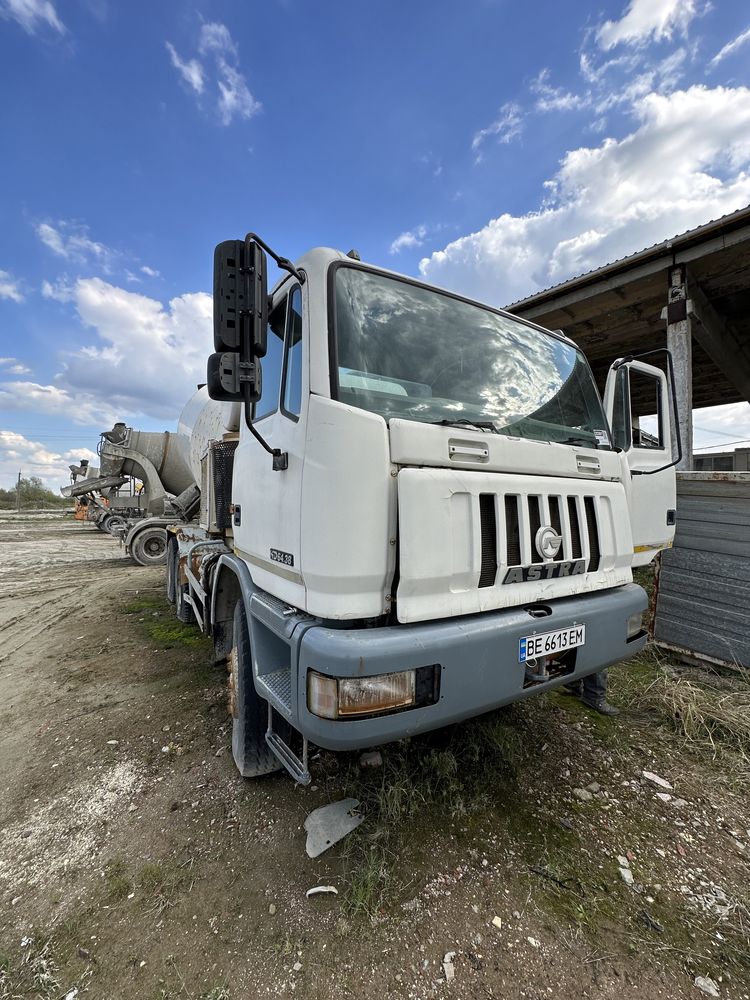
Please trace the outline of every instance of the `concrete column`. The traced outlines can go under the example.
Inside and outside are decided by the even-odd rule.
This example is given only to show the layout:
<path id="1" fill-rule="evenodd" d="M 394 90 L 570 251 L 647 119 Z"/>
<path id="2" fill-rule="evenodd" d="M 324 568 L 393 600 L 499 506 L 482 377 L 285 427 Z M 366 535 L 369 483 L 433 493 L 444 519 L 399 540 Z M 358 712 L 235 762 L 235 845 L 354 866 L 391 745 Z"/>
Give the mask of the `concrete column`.
<path id="1" fill-rule="evenodd" d="M 668 270 L 668 291 L 667 306 L 665 310 L 667 322 L 667 346 L 671 353 L 674 366 L 676 389 L 676 399 L 679 422 L 679 428 L 673 430 L 673 447 L 676 453 L 676 442 L 675 433 L 679 433 L 682 449 L 682 458 L 676 469 L 689 472 L 692 468 L 693 456 L 692 451 L 693 437 L 692 414 L 692 343 L 691 320 L 687 307 L 688 294 L 686 269 L 684 265 L 676 265 Z"/>

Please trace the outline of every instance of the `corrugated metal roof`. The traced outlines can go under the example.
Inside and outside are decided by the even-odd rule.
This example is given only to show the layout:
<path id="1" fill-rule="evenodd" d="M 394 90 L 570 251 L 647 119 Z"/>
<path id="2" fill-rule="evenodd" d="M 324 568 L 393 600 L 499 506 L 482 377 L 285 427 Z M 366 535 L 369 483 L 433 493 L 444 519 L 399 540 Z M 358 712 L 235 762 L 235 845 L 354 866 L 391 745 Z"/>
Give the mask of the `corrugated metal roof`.
<path id="1" fill-rule="evenodd" d="M 560 283 L 541 290 L 527 297 L 516 301 L 505 307 L 508 311 L 517 312 L 544 299 L 572 289 L 579 285 L 589 284 L 611 272 L 625 269 L 652 257 L 662 255 L 667 251 L 680 249 L 685 245 L 702 240 L 722 230 L 737 227 L 750 222 L 750 205 L 657 243 Z"/>

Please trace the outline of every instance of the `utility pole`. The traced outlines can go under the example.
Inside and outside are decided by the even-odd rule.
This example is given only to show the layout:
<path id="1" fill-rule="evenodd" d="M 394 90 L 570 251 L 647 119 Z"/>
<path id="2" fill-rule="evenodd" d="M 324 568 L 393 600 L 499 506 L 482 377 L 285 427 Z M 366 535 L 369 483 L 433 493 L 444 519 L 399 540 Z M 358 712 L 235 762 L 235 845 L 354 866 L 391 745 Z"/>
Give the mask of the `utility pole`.
<path id="1" fill-rule="evenodd" d="M 17 484 L 17 513 L 20 513 L 20 501 L 21 479 L 21 474 L 22 476 L 21 470 L 19 470 Z"/>

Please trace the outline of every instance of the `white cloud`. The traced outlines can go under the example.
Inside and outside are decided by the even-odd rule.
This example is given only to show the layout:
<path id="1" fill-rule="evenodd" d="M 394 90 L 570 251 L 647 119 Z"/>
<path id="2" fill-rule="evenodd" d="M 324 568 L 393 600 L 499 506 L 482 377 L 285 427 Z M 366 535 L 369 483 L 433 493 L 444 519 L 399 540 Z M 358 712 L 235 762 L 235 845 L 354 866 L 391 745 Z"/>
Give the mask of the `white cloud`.
<path id="1" fill-rule="evenodd" d="M 35 226 L 37 235 L 43 244 L 55 254 L 71 262 L 81 264 L 93 261 L 97 262 L 107 271 L 117 253 L 103 244 L 90 238 L 87 227 L 77 222 L 62 220 L 58 220 L 56 226 L 49 222 L 39 223 Z"/>
<path id="2" fill-rule="evenodd" d="M 557 172 L 546 184 L 547 195 L 541 207 L 524 215 L 501 214 L 478 231 L 461 238 L 421 261 L 420 272 L 430 280 L 500 306 L 750 203 L 750 90 L 746 87 L 709 89 L 697 85 L 668 95 L 650 93 L 639 99 L 632 109 L 639 125 L 621 140 L 605 139 L 598 147 L 573 149 L 564 156 Z"/>
<path id="3" fill-rule="evenodd" d="M 147 265 L 142 265 L 139 270 L 148 277 L 155 278 L 160 276 L 160 271 L 151 267 Z"/>
<path id="4" fill-rule="evenodd" d="M 61 453 L 49 449 L 40 442 L 29 439 L 17 432 L 6 430 L 0 430 L 0 482 L 5 488 L 14 487 L 19 470 L 24 478 L 35 476 L 41 478 L 46 486 L 56 492 L 70 481 L 69 465 L 84 458 L 95 464 L 97 463 L 96 453 L 84 446 Z"/>
<path id="5" fill-rule="evenodd" d="M 202 292 L 182 295 L 171 300 L 168 307 L 147 296 L 123 289 L 96 278 L 78 280 L 75 287 L 75 303 L 81 322 L 97 332 L 99 342 L 67 356 L 62 381 L 68 388 L 107 400 L 120 410 L 173 419 L 187 400 L 196 383 L 205 381 L 205 364 L 212 345 L 212 296 Z"/>
<path id="6" fill-rule="evenodd" d="M 696 0 L 631 0 L 627 9 L 619 21 L 607 21 L 598 28 L 596 35 L 599 46 L 604 50 L 609 50 L 619 44 L 638 46 L 643 45 L 651 41 L 659 41 L 671 38 L 675 31 L 685 32 L 690 22 L 694 19 L 698 12 Z"/>
<path id="7" fill-rule="evenodd" d="M 427 234 L 427 228 L 423 225 L 419 225 L 412 230 L 403 232 L 397 237 L 392 242 L 389 250 L 390 254 L 396 254 L 404 249 L 417 247 L 422 245 Z"/>
<path id="8" fill-rule="evenodd" d="M 107 400 L 92 393 L 76 393 L 57 385 L 43 385 L 29 381 L 0 381 L 0 410 L 35 413 L 67 418 L 78 424 L 95 426 L 99 428 L 120 418 L 116 409 L 109 405 Z"/>
<path id="9" fill-rule="evenodd" d="M 23 302 L 24 298 L 20 288 L 19 283 L 9 272 L 0 269 L 0 299 L 6 299 L 11 300 L 19 304 Z"/>
<path id="10" fill-rule="evenodd" d="M 218 81 L 219 95 L 218 108 L 221 121 L 223 125 L 229 125 L 235 116 L 245 119 L 249 119 L 261 110 L 262 106 L 253 96 L 248 87 L 245 78 L 239 70 L 223 59 L 218 60 Z"/>
<path id="11" fill-rule="evenodd" d="M 475 133 L 472 142 L 472 150 L 477 154 L 476 161 L 481 161 L 480 147 L 489 136 L 496 136 L 499 143 L 508 144 L 522 132 L 522 115 L 520 106 L 513 102 L 508 102 L 501 107 L 497 117 L 491 124 Z"/>
<path id="12" fill-rule="evenodd" d="M 213 91 L 216 112 L 222 125 L 229 125 L 235 118 L 250 119 L 262 109 L 261 103 L 254 98 L 240 69 L 238 49 L 226 25 L 219 23 L 204 23 L 201 27 L 198 44 L 198 51 L 203 60 L 196 58 L 186 61 L 180 57 L 171 43 L 166 43 L 172 64 L 198 96 L 203 96 L 209 82 L 214 83 Z"/>
<path id="13" fill-rule="evenodd" d="M 723 47 L 709 62 L 708 67 L 712 69 L 719 64 L 722 60 L 731 55 L 744 45 L 750 41 L 750 27 L 743 32 Z"/>
<path id="14" fill-rule="evenodd" d="M 15 20 L 29 34 L 34 34 L 39 30 L 46 27 L 62 35 L 66 30 L 64 25 L 58 17 L 54 4 L 49 0 L 0 0 L 0 18 Z"/>
<path id="15" fill-rule="evenodd" d="M 168 40 L 165 44 L 170 56 L 171 63 L 179 72 L 184 80 L 196 93 L 200 94 L 203 92 L 205 84 L 205 77 L 203 67 L 199 60 L 195 59 L 184 61 L 180 58 L 173 45 Z"/>
<path id="16" fill-rule="evenodd" d="M 31 369 L 27 366 L 19 361 L 14 357 L 0 357 L 0 366 L 6 370 L 2 374 L 25 375 L 31 374 Z"/>
<path id="17" fill-rule="evenodd" d="M 212 347 L 213 298 L 205 292 L 189 293 L 174 298 L 167 304 L 95 277 L 55 286 L 44 283 L 43 293 L 64 303 L 73 303 L 79 319 L 90 334 L 80 349 L 61 355 L 61 369 L 49 385 L 24 380 L 0 381 L 0 408 L 63 416 L 77 423 L 100 427 L 124 419 L 134 420 L 146 416 L 173 422 L 199 382 L 205 382 L 205 364 Z"/>
<path id="18" fill-rule="evenodd" d="M 43 298 L 52 299 L 63 303 L 71 301 L 73 297 L 73 286 L 67 278 L 61 278 L 54 282 L 43 280 L 41 287 L 41 291 Z"/>
<path id="19" fill-rule="evenodd" d="M 202 55 L 212 51 L 225 54 L 237 58 L 237 48 L 226 25 L 219 23 L 204 23 L 201 28 L 199 44 L 199 50 Z"/>
<path id="20" fill-rule="evenodd" d="M 558 87 L 553 87 L 550 83 L 550 72 L 548 68 L 543 68 L 530 86 L 533 92 L 537 95 L 536 110 L 544 112 L 551 111 L 564 111 L 577 110 L 584 107 L 589 103 L 588 95 L 575 94 Z"/>

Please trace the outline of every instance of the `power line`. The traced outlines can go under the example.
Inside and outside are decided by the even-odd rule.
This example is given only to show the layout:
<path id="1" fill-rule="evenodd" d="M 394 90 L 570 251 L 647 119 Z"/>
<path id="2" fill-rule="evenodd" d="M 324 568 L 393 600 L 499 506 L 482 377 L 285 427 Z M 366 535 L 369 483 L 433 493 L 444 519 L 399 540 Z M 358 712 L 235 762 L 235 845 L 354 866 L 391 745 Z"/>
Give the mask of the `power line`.
<path id="1" fill-rule="evenodd" d="M 742 444 L 750 442 L 750 438 L 746 439 L 741 439 L 727 442 L 723 443 L 727 447 L 733 444 Z M 718 444 L 703 446 L 698 448 L 694 448 L 693 451 L 704 451 L 709 450 L 713 448 L 718 448 L 722 446 Z"/>
<path id="2" fill-rule="evenodd" d="M 735 432 L 728 432 L 722 431 L 701 427 L 694 425 L 694 429 L 702 432 L 707 433 L 729 437 L 733 437 Z"/>

